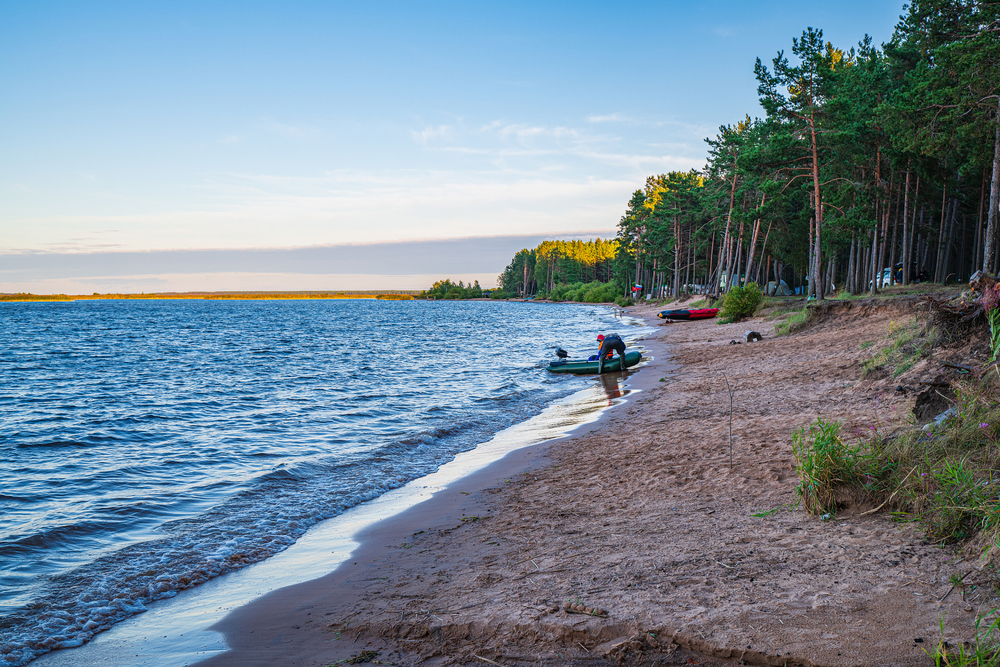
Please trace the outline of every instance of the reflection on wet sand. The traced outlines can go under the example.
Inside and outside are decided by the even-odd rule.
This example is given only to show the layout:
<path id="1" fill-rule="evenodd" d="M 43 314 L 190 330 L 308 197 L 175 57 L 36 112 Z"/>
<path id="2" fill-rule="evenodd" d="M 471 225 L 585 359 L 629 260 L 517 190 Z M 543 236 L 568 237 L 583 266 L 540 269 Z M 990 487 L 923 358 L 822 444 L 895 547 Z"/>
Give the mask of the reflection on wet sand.
<path id="1" fill-rule="evenodd" d="M 608 398 L 608 406 L 614 405 L 614 400 L 622 398 L 630 392 L 622 386 L 630 373 L 626 372 L 613 373 L 608 373 L 599 376 L 604 391 Z"/>

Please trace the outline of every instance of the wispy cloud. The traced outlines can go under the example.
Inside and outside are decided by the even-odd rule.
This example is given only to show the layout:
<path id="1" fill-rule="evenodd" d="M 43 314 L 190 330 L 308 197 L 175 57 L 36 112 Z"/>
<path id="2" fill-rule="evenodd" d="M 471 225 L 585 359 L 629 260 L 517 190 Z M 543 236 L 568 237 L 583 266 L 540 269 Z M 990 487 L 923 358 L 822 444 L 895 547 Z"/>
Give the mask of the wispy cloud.
<path id="1" fill-rule="evenodd" d="M 684 134 L 697 137 L 700 143 L 695 146 L 685 142 L 654 143 L 629 141 L 619 135 L 596 131 L 594 126 L 604 123 L 640 123 L 636 119 L 618 112 L 608 115 L 595 115 L 587 118 L 588 125 L 581 127 L 514 122 L 497 119 L 472 129 L 459 124 L 446 126 L 447 133 L 431 127 L 420 134 L 421 144 L 430 151 L 491 158 L 497 168 L 509 168 L 513 165 L 531 164 L 530 170 L 538 174 L 558 172 L 577 171 L 589 164 L 592 171 L 626 167 L 636 179 L 644 178 L 648 171 L 683 170 L 700 167 L 703 163 L 700 140 L 707 128 L 686 126 L 667 120 L 641 122 L 653 136 L 662 135 L 655 127 L 675 128 Z"/>
<path id="2" fill-rule="evenodd" d="M 591 115 L 586 118 L 587 122 L 592 123 L 632 123 L 636 122 L 635 119 L 618 112 L 614 113 L 605 115 Z"/>
<path id="3" fill-rule="evenodd" d="M 426 146 L 431 141 L 435 139 L 447 137 L 452 129 L 451 125 L 440 125 L 433 127 L 429 126 L 424 128 L 423 130 L 410 132 L 416 143 Z"/>
<path id="4" fill-rule="evenodd" d="M 219 139 L 219 143 L 224 144 L 230 144 L 239 143 L 243 141 L 243 137 L 237 135 L 231 134 Z"/>
<path id="5" fill-rule="evenodd" d="M 605 229 L 614 226 L 631 191 L 637 186 L 633 180 L 579 176 L 558 170 L 520 170 L 510 168 L 462 172 L 419 169 L 384 171 L 337 170 L 301 177 L 261 173 L 223 174 L 202 186 L 211 208 L 114 215 L 66 215 L 10 221 L 15 228 L 29 230 L 34 224 L 50 229 L 121 229 L 117 234 L 67 234 L 62 238 L 34 238 L 28 233 L 0 238 L 0 252 L 38 251 L 89 252 L 100 250 L 155 250 L 185 248 L 243 248 L 365 242 L 420 238 L 448 238 L 498 230 L 516 234 L 536 233 L 540 230 Z"/>
<path id="6" fill-rule="evenodd" d="M 315 135 L 317 131 L 313 128 L 305 125 L 280 122 L 270 118 L 261 118 L 259 125 L 265 131 L 276 134 L 285 138 L 290 138 L 297 139 Z"/>

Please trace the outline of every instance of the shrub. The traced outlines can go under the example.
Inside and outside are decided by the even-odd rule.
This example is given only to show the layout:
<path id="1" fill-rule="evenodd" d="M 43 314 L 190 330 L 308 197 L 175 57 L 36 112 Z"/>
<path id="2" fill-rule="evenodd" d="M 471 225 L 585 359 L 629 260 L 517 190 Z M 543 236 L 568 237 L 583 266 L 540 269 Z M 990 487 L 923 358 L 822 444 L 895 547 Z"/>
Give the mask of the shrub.
<path id="1" fill-rule="evenodd" d="M 826 422 L 818 417 L 815 423 L 800 429 L 793 434 L 792 452 L 796 461 L 796 469 L 800 482 L 795 491 L 802 497 L 807 511 L 814 514 L 826 514 L 834 511 L 834 489 L 838 484 L 854 482 L 862 475 L 863 456 L 860 445 L 846 443 L 840 436 L 841 423 L 834 421 Z"/>
<path id="2" fill-rule="evenodd" d="M 738 286 L 733 288 L 726 294 L 723 305 L 720 311 L 720 323 L 728 323 L 737 322 L 753 315 L 756 310 L 763 300 L 763 294 L 756 284 L 752 282 L 742 287 Z"/>
<path id="3" fill-rule="evenodd" d="M 614 302 L 617 290 L 613 282 L 603 283 L 595 281 L 587 284 L 581 282 L 569 284 L 559 284 L 554 287 L 549 296 L 552 301 L 568 301 L 594 303 Z"/>

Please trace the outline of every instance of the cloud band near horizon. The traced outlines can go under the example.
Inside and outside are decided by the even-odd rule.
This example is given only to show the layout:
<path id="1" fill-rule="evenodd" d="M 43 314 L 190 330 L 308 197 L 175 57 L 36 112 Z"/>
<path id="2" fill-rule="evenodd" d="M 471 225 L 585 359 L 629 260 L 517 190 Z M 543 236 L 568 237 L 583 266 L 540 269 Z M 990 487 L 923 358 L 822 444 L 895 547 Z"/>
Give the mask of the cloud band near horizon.
<path id="1" fill-rule="evenodd" d="M 424 289 L 436 280 L 447 278 L 471 282 L 478 279 L 484 287 L 494 287 L 496 278 L 520 249 L 533 247 L 555 235 L 512 235 L 502 236 L 289 248 L 137 251 L 131 252 L 56 253 L 34 252 L 0 255 L 0 292 L 60 293 L 255 290 Z M 613 238 L 615 230 L 556 235 L 562 239 Z"/>

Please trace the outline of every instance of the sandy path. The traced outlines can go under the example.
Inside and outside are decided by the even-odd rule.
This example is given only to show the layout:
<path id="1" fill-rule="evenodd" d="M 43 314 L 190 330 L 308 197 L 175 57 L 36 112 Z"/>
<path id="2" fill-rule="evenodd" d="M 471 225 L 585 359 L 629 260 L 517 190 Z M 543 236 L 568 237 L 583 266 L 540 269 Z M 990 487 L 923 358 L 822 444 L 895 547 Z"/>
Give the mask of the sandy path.
<path id="1" fill-rule="evenodd" d="M 367 648 L 380 651 L 379 661 L 407 664 L 568 664 L 625 661 L 629 664 L 732 664 L 733 659 L 761 665 L 927 665 L 943 614 L 946 639 L 957 643 L 970 637 L 978 606 L 955 591 L 943 600 L 949 575 L 964 570 L 951 550 L 922 545 L 917 531 L 875 515 L 822 522 L 792 507 L 761 518 L 750 515 L 795 502 L 790 432 L 818 416 L 843 420 L 853 432 L 906 415 L 913 403 L 875 383 L 858 383 L 863 341 L 879 339 L 890 321 L 908 317 L 892 309 L 873 312 L 854 303 L 849 310 L 792 337 L 774 339 L 767 321 L 721 326 L 714 321 L 672 324 L 659 332 L 679 370 L 670 374 L 655 364 L 643 371 L 649 389 L 618 410 L 594 432 L 557 443 L 546 452 L 507 462 L 506 472 L 523 474 L 498 480 L 496 470 L 469 480 L 432 505 L 376 527 L 352 562 L 326 578 L 277 592 L 234 613 L 221 624 L 233 651 L 206 662 L 210 665 L 326 665 Z M 594 618 L 550 609 L 574 598 L 611 611 L 608 618 Z M 728 453 L 729 403 L 723 372 L 734 387 L 732 468 Z M 764 333 L 764 342 L 730 346 L 749 327 Z"/>

